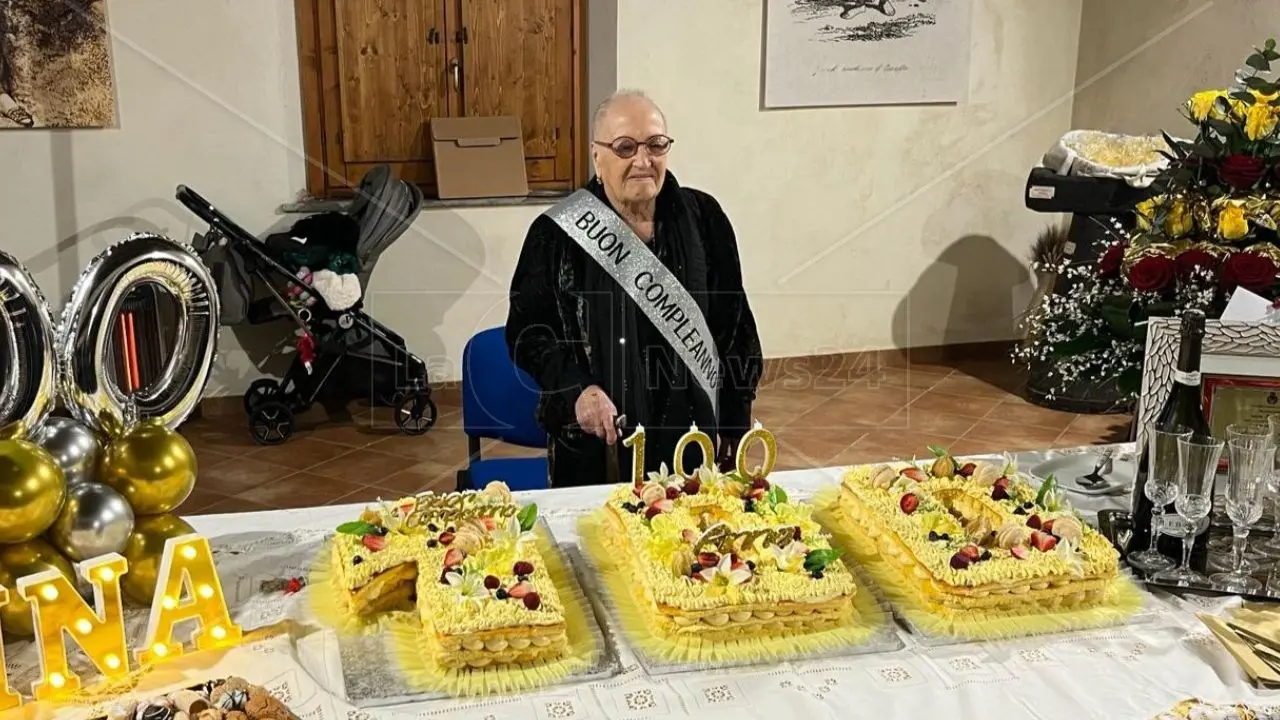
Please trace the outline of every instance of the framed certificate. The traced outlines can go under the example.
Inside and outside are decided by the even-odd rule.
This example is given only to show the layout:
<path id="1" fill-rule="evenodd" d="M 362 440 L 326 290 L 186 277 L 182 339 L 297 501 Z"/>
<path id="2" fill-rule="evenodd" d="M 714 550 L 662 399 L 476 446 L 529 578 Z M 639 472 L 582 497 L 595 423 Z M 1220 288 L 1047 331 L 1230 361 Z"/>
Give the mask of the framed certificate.
<path id="1" fill-rule="evenodd" d="M 1269 415 L 1280 414 L 1280 378 L 1204 374 L 1202 378 L 1203 397 L 1202 402 L 1205 415 L 1214 437 L 1223 438 L 1227 426 L 1234 423 L 1267 425 Z"/>

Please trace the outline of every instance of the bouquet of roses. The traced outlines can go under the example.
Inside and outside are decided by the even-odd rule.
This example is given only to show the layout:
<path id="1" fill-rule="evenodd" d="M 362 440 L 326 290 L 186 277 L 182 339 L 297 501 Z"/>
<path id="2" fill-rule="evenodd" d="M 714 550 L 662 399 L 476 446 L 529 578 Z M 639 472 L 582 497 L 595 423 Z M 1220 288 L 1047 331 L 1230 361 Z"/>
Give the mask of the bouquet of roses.
<path id="1" fill-rule="evenodd" d="M 1081 377 L 1117 378 L 1121 391 L 1133 399 L 1139 391 L 1147 321 L 1149 317 L 1176 315 L 1189 308 L 1199 308 L 1211 318 L 1218 317 L 1237 286 L 1273 299 L 1279 294 L 1280 250 L 1277 228 L 1280 221 L 1280 83 L 1270 79 L 1273 62 L 1280 61 L 1274 39 L 1251 53 L 1229 89 L 1197 92 L 1185 103 L 1184 114 L 1196 128 L 1195 140 L 1177 140 L 1164 133 L 1169 165 L 1153 185 L 1157 194 L 1135 206 L 1136 222 L 1131 230 L 1114 229 L 1115 239 L 1093 267 L 1063 266 L 1049 270 L 1067 274 L 1072 281 L 1066 294 L 1046 296 L 1031 319 L 1027 341 L 1015 351 L 1015 361 L 1027 364 L 1047 362 L 1060 387 Z"/>

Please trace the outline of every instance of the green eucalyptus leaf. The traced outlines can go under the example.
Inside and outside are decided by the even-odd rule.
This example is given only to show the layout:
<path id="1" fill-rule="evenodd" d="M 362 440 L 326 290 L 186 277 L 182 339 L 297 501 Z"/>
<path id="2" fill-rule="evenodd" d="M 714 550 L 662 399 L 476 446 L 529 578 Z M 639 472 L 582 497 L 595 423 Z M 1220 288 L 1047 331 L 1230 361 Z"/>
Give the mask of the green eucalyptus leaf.
<path id="1" fill-rule="evenodd" d="M 339 525 L 336 529 L 337 533 L 362 536 L 373 533 L 377 531 L 380 527 L 364 521 L 353 521 Z"/>
<path id="2" fill-rule="evenodd" d="M 773 508 L 781 504 L 785 504 L 788 500 L 788 496 L 780 485 L 772 484 L 766 494 L 766 499 Z"/>
<path id="3" fill-rule="evenodd" d="M 1270 62 L 1261 54 L 1254 53 L 1256 54 L 1251 55 L 1245 60 L 1245 64 L 1249 67 L 1262 72 L 1266 72 L 1270 71 Z"/>
<path id="4" fill-rule="evenodd" d="M 1050 497 L 1050 494 L 1057 491 L 1058 487 L 1058 482 L 1055 476 L 1051 474 L 1042 482 L 1034 502 L 1038 505 L 1044 506 L 1047 498 Z"/>
<path id="5" fill-rule="evenodd" d="M 518 512 L 517 517 L 522 532 L 526 532 L 532 529 L 536 521 L 538 509 L 536 504 L 532 503 L 525 506 Z"/>
<path id="6" fill-rule="evenodd" d="M 809 552 L 806 556 L 804 562 L 804 567 L 806 571 L 811 573 L 820 571 L 824 569 L 839 558 L 841 554 L 840 550 L 832 549 L 817 549 Z"/>

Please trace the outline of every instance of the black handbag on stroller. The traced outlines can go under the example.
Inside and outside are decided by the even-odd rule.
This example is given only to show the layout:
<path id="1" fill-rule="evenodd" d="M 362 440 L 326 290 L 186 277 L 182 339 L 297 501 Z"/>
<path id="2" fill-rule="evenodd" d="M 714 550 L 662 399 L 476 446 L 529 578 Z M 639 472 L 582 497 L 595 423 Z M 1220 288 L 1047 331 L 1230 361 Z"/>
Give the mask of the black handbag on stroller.
<path id="1" fill-rule="evenodd" d="M 215 276 L 222 308 L 221 325 L 261 324 L 289 318 L 297 328 L 296 353 L 283 379 L 264 378 L 252 382 L 243 399 L 252 438 L 264 445 L 282 444 L 294 433 L 294 416 L 307 410 L 322 397 L 344 401 L 366 396 L 372 403 L 394 408 L 397 428 L 409 435 L 423 435 L 435 424 L 438 412 L 431 395 L 426 364 L 408 350 L 403 338 L 362 311 L 364 289 L 380 254 L 409 228 L 421 208 L 423 196 L 416 186 L 393 178 L 387 166 L 377 166 L 362 179 L 353 202 L 343 211 L 309 216 L 262 241 L 238 225 L 190 188 L 179 185 L 175 197 L 211 228 L 195 237 L 192 244 Z"/>

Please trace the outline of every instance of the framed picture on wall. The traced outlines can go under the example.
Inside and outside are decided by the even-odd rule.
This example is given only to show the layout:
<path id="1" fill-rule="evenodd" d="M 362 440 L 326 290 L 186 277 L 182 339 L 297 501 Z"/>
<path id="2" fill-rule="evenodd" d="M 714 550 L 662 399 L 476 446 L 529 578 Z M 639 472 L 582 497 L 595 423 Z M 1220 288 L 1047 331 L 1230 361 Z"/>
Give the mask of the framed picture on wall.
<path id="1" fill-rule="evenodd" d="M 116 102 L 107 19 L 106 0 L 0 0 L 0 130 L 43 128 L 93 128 L 114 127 L 117 123 Z"/>
<path id="2" fill-rule="evenodd" d="M 764 52 L 764 106 L 768 108 L 908 104 L 960 103 L 968 98 L 971 31 L 971 0 L 766 0 L 766 36 Z"/>

